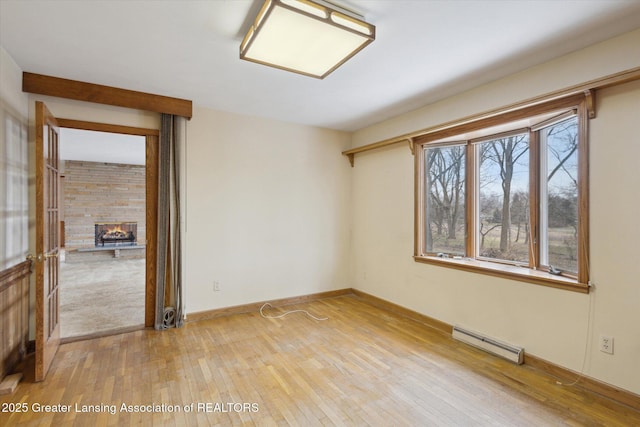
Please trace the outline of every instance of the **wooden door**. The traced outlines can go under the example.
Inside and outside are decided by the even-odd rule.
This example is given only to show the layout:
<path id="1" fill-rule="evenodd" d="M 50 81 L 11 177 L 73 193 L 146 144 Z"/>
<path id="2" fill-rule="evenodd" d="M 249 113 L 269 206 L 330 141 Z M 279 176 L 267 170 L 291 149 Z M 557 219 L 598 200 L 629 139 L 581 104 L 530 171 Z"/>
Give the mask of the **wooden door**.
<path id="1" fill-rule="evenodd" d="M 57 121 L 42 102 L 36 102 L 36 219 L 36 340 L 35 381 L 43 381 L 59 347 L 60 337 L 59 310 L 60 299 L 59 282 L 59 212 L 58 208 L 59 198 L 59 136 Z"/>

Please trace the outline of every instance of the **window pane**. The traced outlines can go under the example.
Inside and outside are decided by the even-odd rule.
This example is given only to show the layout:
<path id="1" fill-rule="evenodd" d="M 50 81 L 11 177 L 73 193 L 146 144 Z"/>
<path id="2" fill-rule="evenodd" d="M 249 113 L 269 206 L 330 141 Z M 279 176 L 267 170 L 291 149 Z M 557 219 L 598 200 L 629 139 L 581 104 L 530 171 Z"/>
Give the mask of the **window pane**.
<path id="1" fill-rule="evenodd" d="M 429 148 L 425 148 L 426 201 L 425 228 L 426 250 L 430 253 L 444 253 L 454 255 L 465 255 L 465 230 L 466 226 L 465 203 L 465 153 L 466 147 L 462 145 Z"/>
<path id="2" fill-rule="evenodd" d="M 553 267 L 560 270 L 577 273 L 577 220 L 578 216 L 577 203 L 578 149 L 578 119 L 574 117 L 541 130 L 542 165 L 541 188 L 541 264 Z"/>
<path id="3" fill-rule="evenodd" d="M 477 228 L 478 232 L 477 238 L 480 256 L 484 257 L 525 263 L 529 262 L 530 233 L 529 214 L 529 139 L 528 132 L 492 140 L 479 144 L 480 163 L 478 180 L 479 186 L 479 197 L 478 201 L 479 215 Z"/>

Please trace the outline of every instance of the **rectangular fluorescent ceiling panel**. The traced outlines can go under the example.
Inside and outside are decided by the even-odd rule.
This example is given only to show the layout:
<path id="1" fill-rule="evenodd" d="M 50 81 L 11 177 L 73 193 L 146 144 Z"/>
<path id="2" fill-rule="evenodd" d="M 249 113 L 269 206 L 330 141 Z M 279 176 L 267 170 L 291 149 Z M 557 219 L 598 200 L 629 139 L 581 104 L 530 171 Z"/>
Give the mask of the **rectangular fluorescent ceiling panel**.
<path id="1" fill-rule="evenodd" d="M 289 71 L 321 79 L 328 75 L 375 39 L 375 27 L 358 18 L 346 11 L 342 12 L 326 5 L 306 0 L 266 0 L 259 13 L 240 46 L 240 58 L 246 60 Z"/>

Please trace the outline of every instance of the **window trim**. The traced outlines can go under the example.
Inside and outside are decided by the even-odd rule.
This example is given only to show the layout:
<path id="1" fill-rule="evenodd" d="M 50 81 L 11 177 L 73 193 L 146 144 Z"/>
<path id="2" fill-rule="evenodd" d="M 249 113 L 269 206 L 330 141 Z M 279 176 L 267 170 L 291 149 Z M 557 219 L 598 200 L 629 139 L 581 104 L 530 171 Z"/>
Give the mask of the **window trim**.
<path id="1" fill-rule="evenodd" d="M 592 100 L 593 92 L 576 94 L 504 112 L 497 115 L 459 124 L 416 137 L 413 141 L 415 154 L 414 159 L 414 261 L 436 265 L 563 289 L 585 293 L 589 293 L 589 200 L 588 135 L 589 105 Z M 578 120 L 578 246 L 577 250 L 578 264 L 577 276 L 553 275 L 538 266 L 540 261 L 540 231 L 537 226 L 540 220 L 539 203 L 539 147 L 537 132 L 532 132 L 530 143 L 531 156 L 530 171 L 530 219 L 535 228 L 534 234 L 535 243 L 530 251 L 529 266 L 519 266 L 484 260 L 480 258 L 442 258 L 428 254 L 425 249 L 425 210 L 426 206 L 425 187 L 425 171 L 424 156 L 420 155 L 426 145 L 435 145 L 444 139 L 557 111 L 559 116 L 574 109 Z M 472 219 L 477 209 L 476 181 L 473 151 L 474 139 L 468 139 L 465 165 L 467 185 L 465 198 L 466 220 L 466 254 L 475 254 L 477 236 L 476 221 Z"/>

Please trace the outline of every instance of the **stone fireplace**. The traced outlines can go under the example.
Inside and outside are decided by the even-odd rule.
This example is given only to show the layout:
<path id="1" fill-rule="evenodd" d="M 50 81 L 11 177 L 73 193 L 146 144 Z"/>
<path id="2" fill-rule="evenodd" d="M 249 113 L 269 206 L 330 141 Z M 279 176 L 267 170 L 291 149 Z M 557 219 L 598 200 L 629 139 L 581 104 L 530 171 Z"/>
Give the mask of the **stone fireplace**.
<path id="1" fill-rule="evenodd" d="M 64 226 L 66 262 L 83 262 L 104 260 L 115 257 L 130 258 L 144 258 L 146 251 L 146 183 L 145 166 L 66 160 L 64 164 L 64 177 L 61 183 L 61 194 L 64 200 L 63 216 Z"/>

